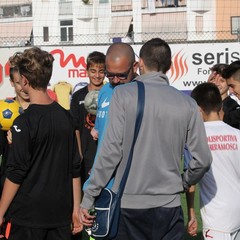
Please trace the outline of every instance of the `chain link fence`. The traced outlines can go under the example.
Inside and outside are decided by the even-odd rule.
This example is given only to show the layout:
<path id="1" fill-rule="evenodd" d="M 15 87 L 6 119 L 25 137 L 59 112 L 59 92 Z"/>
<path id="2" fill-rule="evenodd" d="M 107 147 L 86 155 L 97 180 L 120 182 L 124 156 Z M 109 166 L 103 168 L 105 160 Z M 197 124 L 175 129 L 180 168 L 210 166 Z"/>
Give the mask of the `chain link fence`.
<path id="1" fill-rule="evenodd" d="M 31 46 L 64 46 L 87 45 L 108 45 L 114 42 L 121 41 L 126 42 L 130 44 L 141 44 L 150 39 L 159 37 L 171 44 L 177 43 L 175 44 L 198 43 L 203 43 L 232 42 L 240 42 L 240 34 L 232 35 L 230 31 L 219 31 L 217 32 L 203 32 L 200 34 L 197 32 L 162 32 L 146 33 L 144 32 L 136 34 L 135 35 L 133 31 L 130 36 L 127 36 L 119 38 L 119 34 L 95 34 L 83 35 L 79 34 L 73 35 L 73 41 L 68 41 L 62 42 L 60 36 L 55 36 L 51 37 L 51 43 L 46 41 L 43 45 L 42 36 L 33 36 L 35 35 L 28 36 L 24 36 L 4 37 L 0 37 L 0 47 L 8 47 Z"/>
<path id="2" fill-rule="evenodd" d="M 88 45 L 108 45 L 114 42 L 119 41 L 126 42 L 132 44 L 141 44 L 150 39 L 158 37 L 165 40 L 169 43 L 228 42 L 240 42 L 240 12 L 237 1 L 230 0 L 228 4 L 223 0 L 216 0 L 216 6 L 211 5 L 209 0 L 158 0 L 154 1 L 142 0 L 97 0 L 67 1 L 63 0 L 49 1 L 26 1 L 2 0 L 0 3 L 0 47 L 43 46 L 65 46 Z M 94 2 L 98 2 L 98 8 L 95 7 Z M 153 10 L 150 3 L 154 3 Z M 89 34 L 94 32 L 98 34 Z"/>

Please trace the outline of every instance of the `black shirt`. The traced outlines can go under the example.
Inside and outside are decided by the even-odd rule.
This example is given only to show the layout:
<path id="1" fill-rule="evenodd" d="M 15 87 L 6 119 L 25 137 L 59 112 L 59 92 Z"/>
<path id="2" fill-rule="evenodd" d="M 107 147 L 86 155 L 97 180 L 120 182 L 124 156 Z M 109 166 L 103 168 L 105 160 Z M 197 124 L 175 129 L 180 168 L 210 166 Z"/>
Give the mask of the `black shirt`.
<path id="1" fill-rule="evenodd" d="M 76 145 L 75 129 L 70 114 L 57 103 L 53 102 L 52 104 L 46 105 L 30 105 L 27 110 L 14 121 L 12 132 L 12 142 L 9 153 L 6 172 L 7 178 L 14 183 L 20 184 L 20 188 L 10 206 L 6 216 L 7 219 L 11 219 L 13 223 L 24 226 L 40 228 L 48 228 L 65 226 L 71 224 L 72 208 L 72 178 L 80 176 L 80 160 Z"/>
<path id="2" fill-rule="evenodd" d="M 223 106 L 224 116 L 223 121 L 231 126 L 235 128 L 240 129 L 240 105 L 233 99 L 229 96 L 223 100 Z"/>
<path id="3" fill-rule="evenodd" d="M 97 148 L 97 143 L 93 138 L 90 133 L 94 125 L 95 116 L 88 113 L 84 106 L 84 101 L 85 97 L 89 91 L 88 90 L 88 86 L 83 87 L 85 88 L 80 89 L 73 94 L 71 102 L 70 111 L 72 115 L 74 122 L 75 127 L 80 131 L 81 145 L 81 146 L 83 157 L 81 172 L 82 184 L 85 182 L 89 175 L 88 173 L 92 167 L 94 160 Z"/>
<path id="4" fill-rule="evenodd" d="M 1 160 L 0 171 L 0 193 L 1 195 L 3 185 L 5 178 L 6 161 L 7 157 L 8 149 L 8 145 L 9 147 L 7 140 L 7 131 L 0 130 L 0 156 Z"/>

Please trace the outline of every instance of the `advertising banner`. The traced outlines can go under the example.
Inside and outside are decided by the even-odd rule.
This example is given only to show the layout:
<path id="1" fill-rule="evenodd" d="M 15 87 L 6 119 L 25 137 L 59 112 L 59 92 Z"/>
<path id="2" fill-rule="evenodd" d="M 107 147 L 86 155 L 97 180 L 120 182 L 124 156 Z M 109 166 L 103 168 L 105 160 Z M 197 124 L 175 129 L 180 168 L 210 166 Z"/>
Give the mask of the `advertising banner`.
<path id="1" fill-rule="evenodd" d="M 232 62 L 240 59 L 240 44 L 236 42 L 237 43 L 213 43 L 191 44 L 174 44 L 170 45 L 172 52 L 172 65 L 167 74 L 171 85 L 182 91 L 190 91 L 197 85 L 207 80 L 210 73 L 210 67 L 218 63 L 224 63 L 228 64 Z M 86 59 L 89 53 L 93 51 L 99 51 L 106 53 L 108 46 L 63 46 L 65 47 L 58 46 L 44 47 L 41 48 L 52 53 L 55 59 L 53 72 L 49 88 L 54 91 L 54 85 L 60 82 L 65 82 L 71 85 L 73 92 L 88 83 L 88 77 L 85 69 L 86 67 Z M 14 97 L 15 93 L 9 82 L 9 67 L 8 60 L 15 52 L 24 51 L 25 48 L 0 48 L 0 100 L 9 97 Z M 132 45 L 136 54 L 136 58 L 138 59 L 139 51 L 142 45 Z"/>

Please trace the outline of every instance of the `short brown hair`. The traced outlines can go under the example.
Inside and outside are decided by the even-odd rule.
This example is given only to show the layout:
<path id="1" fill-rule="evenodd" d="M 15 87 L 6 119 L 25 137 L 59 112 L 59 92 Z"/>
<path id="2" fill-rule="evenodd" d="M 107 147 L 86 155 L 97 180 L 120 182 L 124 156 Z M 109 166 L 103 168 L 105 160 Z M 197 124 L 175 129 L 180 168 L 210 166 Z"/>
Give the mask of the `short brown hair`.
<path id="1" fill-rule="evenodd" d="M 52 74 L 53 65 L 54 57 L 49 53 L 37 47 L 33 47 L 28 49 L 27 49 L 22 53 L 17 61 L 16 65 L 19 69 L 19 73 L 27 78 L 31 87 L 35 89 L 46 89 L 51 78 Z"/>
<path id="2" fill-rule="evenodd" d="M 97 51 L 93 51 L 95 52 L 90 53 L 87 58 L 87 64 L 86 69 L 89 70 L 90 66 L 94 64 L 100 64 L 105 65 L 105 55 L 102 53 Z"/>

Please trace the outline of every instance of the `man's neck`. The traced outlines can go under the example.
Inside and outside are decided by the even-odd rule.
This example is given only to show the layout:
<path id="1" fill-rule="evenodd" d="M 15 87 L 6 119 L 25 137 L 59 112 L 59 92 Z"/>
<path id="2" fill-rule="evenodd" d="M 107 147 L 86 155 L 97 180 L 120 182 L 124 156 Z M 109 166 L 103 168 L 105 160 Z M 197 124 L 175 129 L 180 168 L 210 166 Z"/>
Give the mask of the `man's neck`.
<path id="1" fill-rule="evenodd" d="M 104 84 L 97 86 L 96 86 L 90 83 L 89 85 L 88 83 L 88 91 L 96 90 L 100 90 L 103 85 Z"/>
<path id="2" fill-rule="evenodd" d="M 228 97 L 228 93 L 227 92 L 221 95 L 222 100 L 223 100 Z"/>
<path id="3" fill-rule="evenodd" d="M 18 96 L 16 96 L 16 99 L 21 106 L 23 110 L 27 109 L 30 103 L 30 100 L 27 101 L 22 98 Z"/>
<path id="4" fill-rule="evenodd" d="M 205 113 L 203 117 L 204 122 L 217 121 L 222 121 L 220 114 L 217 112 L 211 112 L 211 113 L 207 115 Z"/>
<path id="5" fill-rule="evenodd" d="M 31 89 L 28 93 L 29 95 L 31 104 L 35 104 L 46 105 L 51 104 L 53 101 L 49 96 L 46 89 L 44 90 L 39 90 Z"/>

